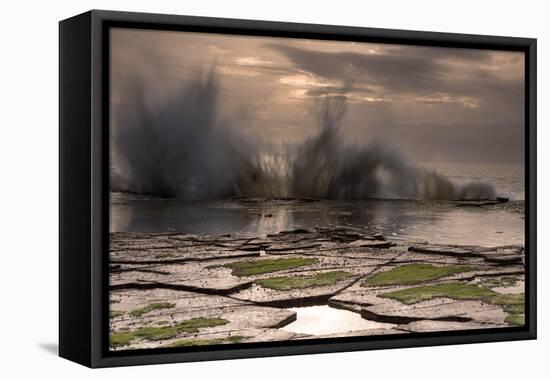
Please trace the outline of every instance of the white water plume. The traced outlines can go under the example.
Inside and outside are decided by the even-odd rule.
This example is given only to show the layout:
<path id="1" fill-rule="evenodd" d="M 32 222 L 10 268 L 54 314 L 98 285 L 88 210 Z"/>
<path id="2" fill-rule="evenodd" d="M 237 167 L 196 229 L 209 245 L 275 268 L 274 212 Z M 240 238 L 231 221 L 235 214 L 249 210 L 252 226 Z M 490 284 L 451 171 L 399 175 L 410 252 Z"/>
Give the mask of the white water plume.
<path id="1" fill-rule="evenodd" d="M 346 110 L 346 87 L 339 96 L 318 97 L 316 105 L 317 134 L 299 144 L 286 146 L 283 151 L 277 150 L 266 141 L 259 146 L 244 139 L 238 132 L 238 128 L 220 114 L 219 80 L 213 68 L 208 74 L 197 74 L 195 79 L 187 83 L 165 103 L 153 106 L 144 102 L 144 91 L 138 80 L 131 93 L 127 93 L 114 111 L 112 130 L 112 156 L 116 157 L 111 183 L 112 189 L 171 198 L 194 199 L 213 199 L 239 197 L 279 198 L 284 197 L 310 197 L 330 199 L 351 199 L 384 198 L 445 200 L 470 199 L 493 199 L 496 195 L 493 186 L 484 183 L 456 184 L 442 175 L 415 167 L 407 162 L 401 155 L 387 146 L 377 143 L 363 145 L 345 143 L 341 130 Z"/>

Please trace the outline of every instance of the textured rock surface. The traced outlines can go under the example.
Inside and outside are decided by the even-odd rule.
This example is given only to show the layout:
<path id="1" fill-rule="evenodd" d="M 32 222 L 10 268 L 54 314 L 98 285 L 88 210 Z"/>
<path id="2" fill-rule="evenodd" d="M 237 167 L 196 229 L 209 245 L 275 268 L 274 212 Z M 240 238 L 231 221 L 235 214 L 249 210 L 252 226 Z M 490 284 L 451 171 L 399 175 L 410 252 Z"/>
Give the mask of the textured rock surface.
<path id="1" fill-rule="evenodd" d="M 290 230 L 260 238 L 227 235 L 205 236 L 176 234 L 112 233 L 110 248 L 110 311 L 111 349 L 148 348 L 289 340 L 322 337 L 362 336 L 401 333 L 509 327 L 509 314 L 522 316 L 522 309 L 517 307 L 517 299 L 524 291 L 524 252 L 522 246 L 506 246 L 495 248 L 422 244 L 409 245 L 395 244 L 380 235 L 363 235 L 355 230 L 318 228 Z M 296 320 L 296 313 L 286 308 L 320 304 L 356 312 L 365 319 L 394 324 L 393 328 L 336 333 L 319 336 L 289 332 L 279 328 Z M 426 300 L 407 304 L 384 295 L 400 290 L 444 283 L 459 283 L 486 290 L 494 300 L 461 293 L 440 293 Z M 425 271 L 431 267 L 467 267 L 442 276 L 438 275 L 408 284 L 389 283 L 371 286 L 365 282 L 377 274 L 416 263 Z M 268 269 L 236 272 L 235 263 L 268 265 Z M 275 289 L 265 283 L 271 280 L 284 284 Z M 516 306 L 507 305 L 511 295 Z M 201 327 L 187 326 L 196 321 Z M 299 261 L 294 265 L 285 263 Z"/>

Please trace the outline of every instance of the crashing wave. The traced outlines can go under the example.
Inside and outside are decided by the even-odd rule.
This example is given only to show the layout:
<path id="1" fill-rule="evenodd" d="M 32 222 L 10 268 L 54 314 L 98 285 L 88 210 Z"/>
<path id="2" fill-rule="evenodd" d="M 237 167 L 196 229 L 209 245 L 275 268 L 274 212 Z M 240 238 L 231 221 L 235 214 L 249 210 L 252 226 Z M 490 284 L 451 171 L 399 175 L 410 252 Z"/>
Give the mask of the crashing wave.
<path id="1" fill-rule="evenodd" d="M 198 74 L 166 102 L 153 107 L 145 102 L 143 86 L 135 84 L 114 110 L 112 133 L 112 155 L 115 161 L 111 182 L 113 189 L 170 198 L 193 199 L 216 199 L 236 197 L 278 198 L 283 197 L 311 197 L 331 199 L 356 199 L 379 198 L 448 200 L 467 199 L 492 199 L 496 197 L 494 186 L 484 183 L 456 184 L 442 175 L 412 166 L 397 152 L 379 143 L 362 145 L 346 143 L 341 133 L 341 127 L 346 110 L 346 96 L 319 97 L 317 101 L 317 134 L 301 143 L 287 146 L 281 151 L 267 143 L 253 144 L 244 139 L 230 121 L 220 115 L 220 85 L 214 69 L 207 74 Z"/>

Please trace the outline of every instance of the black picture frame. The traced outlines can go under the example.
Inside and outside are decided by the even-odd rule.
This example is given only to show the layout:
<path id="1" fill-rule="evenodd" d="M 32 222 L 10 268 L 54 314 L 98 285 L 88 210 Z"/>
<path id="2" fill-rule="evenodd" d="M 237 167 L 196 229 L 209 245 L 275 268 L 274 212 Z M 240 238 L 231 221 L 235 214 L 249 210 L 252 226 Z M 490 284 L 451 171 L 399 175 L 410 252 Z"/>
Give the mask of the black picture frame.
<path id="1" fill-rule="evenodd" d="M 60 185 L 59 200 L 59 356 L 90 367 L 101 367 L 257 357 L 458 344 L 536 339 L 536 64 L 536 39 L 334 26 L 153 14 L 93 10 L 60 22 L 59 27 L 59 128 Z M 212 33 L 350 41 L 517 51 L 525 52 L 525 193 L 525 216 L 526 322 L 524 327 L 511 328 L 345 338 L 193 347 L 187 349 L 118 351 L 108 351 L 108 250 L 109 136 L 108 132 L 109 94 L 109 29 L 114 26 L 144 29 L 189 31 Z"/>

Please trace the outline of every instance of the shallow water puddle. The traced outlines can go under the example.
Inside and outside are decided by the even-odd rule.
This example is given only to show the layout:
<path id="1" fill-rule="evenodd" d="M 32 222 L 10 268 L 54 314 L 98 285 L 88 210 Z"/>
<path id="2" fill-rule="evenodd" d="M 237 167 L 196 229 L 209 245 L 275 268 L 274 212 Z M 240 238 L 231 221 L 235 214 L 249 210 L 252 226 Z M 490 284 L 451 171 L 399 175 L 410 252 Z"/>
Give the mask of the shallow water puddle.
<path id="1" fill-rule="evenodd" d="M 308 334 L 313 335 L 324 335 L 371 329 L 382 328 L 388 329 L 394 327 L 395 324 L 383 323 L 367 320 L 361 317 L 360 314 L 345 310 L 332 308 L 327 305 L 318 306 L 291 308 L 287 309 L 297 313 L 297 320 L 285 326 L 281 329 L 291 332 Z"/>

